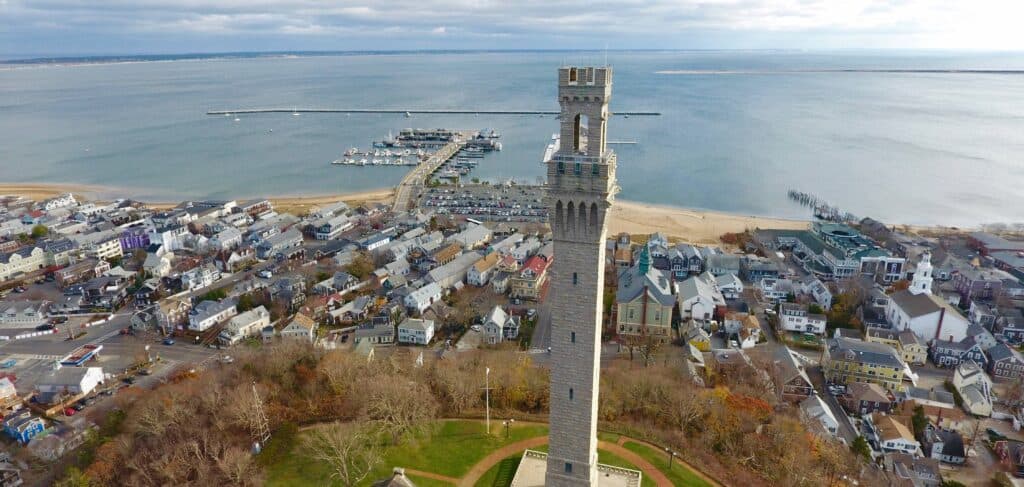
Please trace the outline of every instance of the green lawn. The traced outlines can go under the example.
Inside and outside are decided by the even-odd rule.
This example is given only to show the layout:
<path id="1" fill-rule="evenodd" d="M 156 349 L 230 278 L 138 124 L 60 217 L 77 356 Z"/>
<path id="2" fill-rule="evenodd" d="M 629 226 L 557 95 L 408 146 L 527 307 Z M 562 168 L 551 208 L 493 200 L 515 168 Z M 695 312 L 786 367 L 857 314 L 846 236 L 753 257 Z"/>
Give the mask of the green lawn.
<path id="1" fill-rule="evenodd" d="M 511 483 L 522 457 L 522 452 L 504 459 L 493 467 L 481 477 L 474 487 L 508 487 Z M 612 453 L 598 449 L 598 463 L 617 467 L 637 469 L 635 465 Z M 644 476 L 642 482 L 642 487 L 657 487 L 653 481 Z M 546 444 L 531 450 L 546 452 L 548 448 Z"/>
<path id="2" fill-rule="evenodd" d="M 453 487 L 454 484 L 438 480 L 423 477 L 413 474 L 408 474 L 407 472 L 406 476 L 418 487 Z"/>
<path id="3" fill-rule="evenodd" d="M 663 452 L 651 448 L 646 445 L 631 441 L 627 441 L 623 446 L 648 461 L 666 475 L 673 484 L 678 487 L 710 487 L 712 486 L 699 477 L 690 470 L 681 464 L 674 462 L 671 469 L 668 469 L 667 455 Z"/>
<path id="4" fill-rule="evenodd" d="M 502 487 L 509 486 L 512 481 L 521 460 L 522 452 L 504 459 L 486 472 L 476 483 L 474 487 Z"/>
<path id="5" fill-rule="evenodd" d="M 492 433 L 489 437 L 485 432 L 483 423 L 476 421 L 441 421 L 432 429 L 431 433 L 414 439 L 407 439 L 397 446 L 388 446 L 384 448 L 381 461 L 363 485 L 369 485 L 374 481 L 387 477 L 396 466 L 431 472 L 459 479 L 489 453 L 506 444 L 547 434 L 548 430 L 545 425 L 516 425 L 511 428 L 507 440 L 500 421 L 491 421 Z M 306 456 L 301 454 L 301 441 L 297 441 L 291 455 L 281 455 L 279 461 L 266 466 L 267 486 L 323 485 L 331 483 L 330 473 L 326 467 L 319 462 L 309 461 Z"/>
<path id="6" fill-rule="evenodd" d="M 383 447 L 381 462 L 361 485 L 367 485 L 390 476 L 393 468 L 397 466 L 434 473 L 460 479 L 477 463 L 493 451 L 507 444 L 548 434 L 547 425 L 517 424 L 511 428 L 507 440 L 500 421 L 492 421 L 492 435 L 484 433 L 484 424 L 478 421 L 439 421 L 429 433 L 413 439 L 407 439 L 397 446 Z M 286 441 L 287 435 L 281 434 L 282 442 L 276 445 L 273 438 L 264 453 L 274 452 L 263 459 L 268 486 L 284 487 L 314 485 L 341 485 L 331 479 L 329 470 L 320 462 L 310 460 L 302 451 L 301 433 L 297 433 Z M 623 446 L 644 458 L 665 474 L 676 486 L 693 487 L 711 487 L 707 483 L 679 463 L 675 463 L 670 471 L 663 452 L 633 441 L 627 441 Z M 521 452 L 503 460 L 486 472 L 476 485 L 486 487 L 509 485 L 521 459 Z M 622 458 L 599 449 L 599 461 L 604 464 L 628 468 L 637 468 Z M 408 474 L 421 487 L 446 486 L 450 484 Z M 612 442 L 618 439 L 618 435 L 600 432 L 599 439 Z M 644 476 L 643 487 L 655 485 L 648 477 Z M 547 452 L 547 444 L 533 449 Z"/>

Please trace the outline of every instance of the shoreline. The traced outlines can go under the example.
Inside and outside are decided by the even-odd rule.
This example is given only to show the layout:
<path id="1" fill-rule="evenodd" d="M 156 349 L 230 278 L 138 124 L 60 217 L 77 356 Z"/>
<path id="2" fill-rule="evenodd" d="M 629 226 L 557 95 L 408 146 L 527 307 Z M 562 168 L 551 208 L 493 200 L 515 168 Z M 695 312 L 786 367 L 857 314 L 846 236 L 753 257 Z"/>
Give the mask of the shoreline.
<path id="1" fill-rule="evenodd" d="M 626 200 L 617 200 L 608 214 L 609 221 L 608 232 L 610 237 L 623 231 L 632 234 L 647 234 L 659 232 L 678 240 L 691 243 L 716 244 L 722 234 L 740 232 L 753 228 L 803 229 L 809 226 L 811 219 L 794 219 L 733 213 L 713 210 L 696 209 Z M 0 195 L 13 195 L 39 200 L 70 192 L 76 196 L 91 200 L 108 201 L 113 194 L 132 199 L 131 190 L 95 185 L 67 183 L 0 183 Z M 281 212 L 301 213 L 314 206 L 342 201 L 346 202 L 379 203 L 390 202 L 394 195 L 394 188 L 386 187 L 336 194 L 264 196 Z M 139 199 L 154 209 L 167 209 L 178 205 L 182 201 L 150 201 Z M 912 229 L 918 231 L 948 230 L 948 227 L 906 225 Z"/>

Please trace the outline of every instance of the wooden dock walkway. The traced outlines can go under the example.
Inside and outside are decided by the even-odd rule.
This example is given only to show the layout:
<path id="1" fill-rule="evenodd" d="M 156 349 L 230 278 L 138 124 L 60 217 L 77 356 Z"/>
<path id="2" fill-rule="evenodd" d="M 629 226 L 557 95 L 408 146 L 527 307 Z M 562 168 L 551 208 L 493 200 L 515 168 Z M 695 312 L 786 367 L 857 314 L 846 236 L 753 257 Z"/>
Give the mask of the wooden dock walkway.
<path id="1" fill-rule="evenodd" d="M 439 169 L 441 165 L 447 161 L 466 145 L 466 141 L 473 135 L 472 131 L 461 132 L 461 136 L 447 143 L 436 151 L 424 162 L 416 166 L 406 174 L 396 187 L 393 212 L 408 211 L 411 200 L 426 183 L 429 176 Z"/>

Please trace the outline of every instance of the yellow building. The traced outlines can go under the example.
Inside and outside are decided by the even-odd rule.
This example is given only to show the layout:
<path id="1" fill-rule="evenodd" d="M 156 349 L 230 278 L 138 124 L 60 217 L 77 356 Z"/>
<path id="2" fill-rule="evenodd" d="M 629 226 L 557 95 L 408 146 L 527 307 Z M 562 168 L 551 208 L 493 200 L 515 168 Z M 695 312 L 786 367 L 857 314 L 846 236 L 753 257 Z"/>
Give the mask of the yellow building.
<path id="1" fill-rule="evenodd" d="M 900 345 L 899 349 L 902 359 L 905 363 L 917 365 L 923 365 L 927 362 L 928 348 L 926 343 L 911 330 L 905 330 L 899 334 Z"/>
<path id="2" fill-rule="evenodd" d="M 616 328 L 619 334 L 625 336 L 638 336 L 646 334 L 662 341 L 671 341 L 672 312 L 675 303 L 671 287 L 671 282 L 667 274 L 651 266 L 650 258 L 646 246 L 641 252 L 637 265 L 622 270 L 618 277 L 616 320 Z"/>
<path id="3" fill-rule="evenodd" d="M 511 278 L 511 297 L 521 299 L 526 299 L 539 301 L 546 281 L 548 268 L 550 267 L 551 261 L 536 255 L 528 259 L 519 273 Z"/>
<path id="4" fill-rule="evenodd" d="M 842 384 L 848 384 L 854 382 L 864 382 L 877 384 L 887 389 L 895 391 L 901 390 L 905 366 L 900 356 L 895 349 L 886 344 L 869 342 L 850 338 L 839 337 L 828 340 L 821 362 L 826 381 Z"/>
<path id="5" fill-rule="evenodd" d="M 865 337 L 865 341 L 887 345 L 896 350 L 903 362 L 910 364 L 920 365 L 925 363 L 927 359 L 928 347 L 912 330 L 905 330 L 901 332 L 888 329 L 870 327 L 866 329 Z"/>

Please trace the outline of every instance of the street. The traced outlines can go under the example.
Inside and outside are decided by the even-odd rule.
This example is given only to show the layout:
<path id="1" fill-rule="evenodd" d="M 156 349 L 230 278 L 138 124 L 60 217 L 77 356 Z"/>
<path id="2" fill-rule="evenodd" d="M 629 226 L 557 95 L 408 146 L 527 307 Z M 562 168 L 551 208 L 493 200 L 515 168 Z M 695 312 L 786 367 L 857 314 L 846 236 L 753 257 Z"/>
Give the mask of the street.
<path id="1" fill-rule="evenodd" d="M 58 326 L 58 333 L 23 339 L 0 342 L 0 355 L 4 360 L 13 359 L 17 362 L 10 368 L 4 371 L 17 375 L 16 388 L 20 394 L 31 392 L 40 378 L 53 370 L 55 363 L 83 345 L 90 344 L 100 344 L 104 347 L 96 359 L 85 365 L 102 367 L 105 373 L 118 374 L 137 363 L 147 352 L 145 348 L 149 344 L 152 358 L 160 357 L 168 370 L 179 364 L 201 362 L 217 355 L 218 351 L 189 344 L 180 343 L 173 346 L 162 345 L 156 334 L 142 336 L 122 335 L 121 330 L 129 327 L 132 310 L 124 310 L 112 316 L 108 321 L 82 329 L 83 318 L 74 317 L 65 325 Z M 72 340 L 68 340 L 68 328 L 85 333 Z"/>

